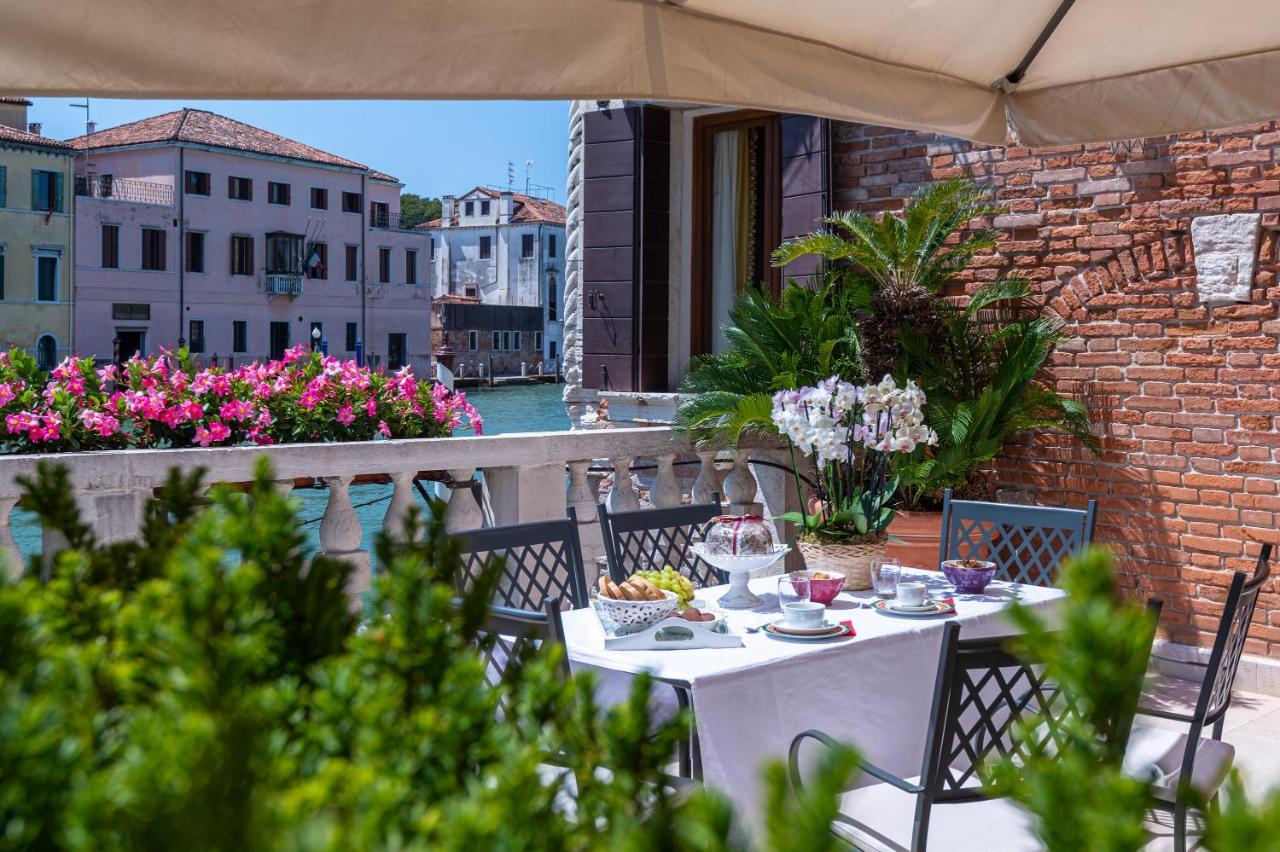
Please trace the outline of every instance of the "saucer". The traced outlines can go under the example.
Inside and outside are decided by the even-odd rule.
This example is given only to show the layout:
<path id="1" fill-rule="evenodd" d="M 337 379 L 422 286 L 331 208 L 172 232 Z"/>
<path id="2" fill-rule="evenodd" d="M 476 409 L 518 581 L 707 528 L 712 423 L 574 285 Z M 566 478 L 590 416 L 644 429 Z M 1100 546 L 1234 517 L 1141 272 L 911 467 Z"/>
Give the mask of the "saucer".
<path id="1" fill-rule="evenodd" d="M 942 615 L 948 615 L 957 612 L 954 603 L 942 600 L 932 600 L 927 607 L 910 609 L 892 606 L 890 601 L 880 600 L 872 605 L 873 609 L 883 614 L 891 616 L 911 618 L 921 617 L 926 618 Z"/>
<path id="2" fill-rule="evenodd" d="M 844 624 L 836 624 L 820 633 L 793 633 L 778 629 L 776 623 L 770 623 L 761 628 L 763 632 L 777 639 L 800 641 L 820 641 L 837 638 L 842 638 L 851 634 L 850 628 Z"/>
<path id="3" fill-rule="evenodd" d="M 888 607 L 896 611 L 909 612 L 923 612 L 932 610 L 936 607 L 937 601 L 930 599 L 926 599 L 922 604 L 911 605 L 905 604 L 895 599 L 888 601 Z"/>
<path id="4" fill-rule="evenodd" d="M 833 635 L 842 629 L 842 625 L 826 621 L 821 627 L 800 627 L 789 625 L 782 618 L 769 624 L 777 633 L 799 636 L 820 636 Z"/>

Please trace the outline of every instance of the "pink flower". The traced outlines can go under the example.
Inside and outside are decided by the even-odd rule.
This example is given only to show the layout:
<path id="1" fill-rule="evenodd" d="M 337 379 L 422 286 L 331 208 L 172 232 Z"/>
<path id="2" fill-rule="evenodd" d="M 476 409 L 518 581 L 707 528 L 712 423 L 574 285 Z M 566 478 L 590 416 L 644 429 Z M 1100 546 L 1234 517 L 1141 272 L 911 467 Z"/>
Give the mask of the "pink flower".
<path id="1" fill-rule="evenodd" d="M 365 408 L 368 416 L 371 417 L 375 416 L 377 412 L 377 398 L 372 396 L 366 401 Z"/>
<path id="2" fill-rule="evenodd" d="M 215 420 L 210 424 L 209 429 L 212 438 L 214 442 L 219 442 L 225 440 L 231 435 L 231 429 L 219 421 Z"/>
<path id="3" fill-rule="evenodd" d="M 257 420 L 258 428 L 266 428 L 272 425 L 274 421 L 271 414 L 268 410 L 264 409 L 258 415 Z"/>
<path id="4" fill-rule="evenodd" d="M 380 420 L 378 423 L 378 432 L 382 434 L 384 437 L 391 438 L 391 431 L 385 420 Z"/>
<path id="5" fill-rule="evenodd" d="M 243 400 L 232 400 L 225 403 L 220 407 L 219 412 L 220 417 L 224 420 L 237 421 L 243 421 L 248 420 L 253 417 L 254 408 L 252 404 Z"/>
<path id="6" fill-rule="evenodd" d="M 319 401 L 319 397 L 307 390 L 299 399 L 299 404 L 302 408 L 309 409 L 315 408 Z"/>
<path id="7" fill-rule="evenodd" d="M 16 393 L 10 383 L 0 382 L 0 406 L 6 405 L 16 398 Z"/>
<path id="8" fill-rule="evenodd" d="M 344 426 L 348 426 L 353 422 L 355 418 L 351 405 L 344 405 L 338 409 L 335 418 L 337 422 Z"/>
<path id="9" fill-rule="evenodd" d="M 6 416 L 6 428 L 10 433 L 17 434 L 31 430 L 39 426 L 39 419 L 34 413 L 24 411 L 12 414 Z"/>
<path id="10" fill-rule="evenodd" d="M 202 426 L 197 426 L 195 430 L 195 440 L 198 445 L 202 447 L 208 447 L 212 442 L 212 435 L 209 429 Z"/>

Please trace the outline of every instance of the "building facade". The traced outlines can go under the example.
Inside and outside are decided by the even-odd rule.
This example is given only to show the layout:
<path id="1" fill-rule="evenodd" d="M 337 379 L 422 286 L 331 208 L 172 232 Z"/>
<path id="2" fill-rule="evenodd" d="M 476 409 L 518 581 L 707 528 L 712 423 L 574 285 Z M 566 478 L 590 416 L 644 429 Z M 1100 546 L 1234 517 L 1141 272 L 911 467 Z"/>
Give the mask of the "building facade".
<path id="1" fill-rule="evenodd" d="M 707 329 L 724 282 L 714 264 L 737 264 L 752 234 L 769 228 L 765 249 L 792 233 L 812 230 L 825 207 L 872 212 L 899 210 L 921 184 L 963 176 L 991 186 L 1009 211 L 980 224 L 996 229 L 1000 246 L 959 277 L 957 295 L 972 284 L 1016 272 L 1036 282 L 1039 299 L 1067 330 L 1045 378 L 1088 405 L 1103 442 L 1100 459 L 1062 436 L 1039 432 L 1005 448 L 990 473 L 997 488 L 1046 505 L 1083 506 L 1090 497 L 1098 500 L 1097 538 L 1118 552 L 1130 589 L 1166 600 L 1161 626 L 1172 641 L 1202 646 L 1210 642 L 1233 571 L 1252 571 L 1262 542 L 1280 543 L 1280 122 L 1271 122 L 1127 142 L 1046 148 L 990 147 L 930 134 L 839 122 L 807 124 L 753 114 L 613 102 L 606 111 L 588 101 L 572 105 L 569 191 L 566 398 L 572 415 L 605 397 L 613 420 L 638 419 L 671 409 L 689 355 L 718 345 Z M 760 183 L 715 186 L 716 166 L 735 164 L 720 132 L 777 124 L 781 171 L 765 166 Z M 1280 659 L 1280 596 L 1262 594 L 1246 651 Z M 757 227 L 717 227 L 715 193 L 763 194 Z M 766 164 L 740 136 L 728 137 L 741 156 Z M 1256 675 L 1274 677 L 1280 668 L 1263 668 Z M 762 187 L 777 175 L 777 192 Z"/>
<path id="2" fill-rule="evenodd" d="M 487 306 L 539 308 L 542 315 L 536 348 L 528 331 L 522 332 L 521 345 L 502 352 L 494 363 L 504 365 L 502 375 L 557 371 L 563 354 L 564 254 L 565 212 L 561 204 L 519 193 L 477 187 L 462 195 L 442 197 L 442 218 L 418 226 L 422 232 L 429 235 L 436 297 L 472 298 Z M 453 350 L 454 370 L 460 375 L 474 375 L 488 366 L 488 355 L 466 348 Z M 479 328 L 446 329 L 448 337 L 474 330 L 480 333 L 515 332 L 519 329 Z M 495 318 L 507 315 L 488 311 L 484 316 Z"/>
<path id="3" fill-rule="evenodd" d="M 72 351 L 75 329 L 72 305 L 75 297 L 73 207 L 72 200 L 73 150 L 68 144 L 40 135 L 40 125 L 27 122 L 30 101 L 14 97 L 0 97 L 0 351 L 16 347 L 29 351 L 48 369 Z"/>
<path id="4" fill-rule="evenodd" d="M 102 360 L 125 360 L 135 352 L 149 354 L 183 343 L 202 358 L 241 361 L 276 357 L 296 343 L 317 343 L 338 357 L 355 357 L 359 347 L 370 366 L 397 369 L 407 364 L 425 375 L 429 368 L 431 274 L 425 234 L 399 227 L 400 182 L 366 166 L 215 114 L 186 109 L 76 138 L 77 270 L 82 282 L 76 305 L 78 351 Z"/>
<path id="5" fill-rule="evenodd" d="M 516 306 L 485 304 L 475 297 L 463 296 L 442 296 L 433 300 L 433 350 L 437 359 L 457 377 L 467 379 L 536 374 L 538 364 L 543 364 L 545 318 L 541 306 Z"/>

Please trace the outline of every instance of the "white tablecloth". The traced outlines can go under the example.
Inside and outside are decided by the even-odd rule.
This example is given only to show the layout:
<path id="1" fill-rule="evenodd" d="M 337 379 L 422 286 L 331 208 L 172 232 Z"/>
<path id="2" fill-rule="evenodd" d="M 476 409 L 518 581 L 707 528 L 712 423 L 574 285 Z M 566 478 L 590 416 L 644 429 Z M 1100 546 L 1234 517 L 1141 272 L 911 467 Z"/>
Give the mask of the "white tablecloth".
<path id="1" fill-rule="evenodd" d="M 1027 606 L 1049 608 L 1065 595 L 1061 590 L 995 583 L 981 596 L 956 595 L 940 573 L 919 571 L 935 597 L 955 597 L 955 616 L 909 620 L 858 607 L 857 601 L 873 599 L 870 592 L 842 593 L 831 607 L 830 621 L 853 621 L 856 637 L 812 643 L 787 641 L 744 630 L 778 618 L 775 576 L 751 580 L 751 589 L 767 601 L 758 611 L 728 611 L 728 626 L 745 637 L 742 648 L 651 651 L 608 651 L 603 644 L 603 632 L 593 611 L 584 608 L 564 614 L 566 642 L 572 666 L 632 674 L 643 671 L 691 686 L 705 782 L 726 793 L 742 815 L 759 814 L 761 768 L 769 759 L 784 759 L 793 736 L 813 727 L 857 746 L 868 760 L 906 777 L 919 774 L 937 669 L 943 623 L 959 621 L 962 639 L 1000 635 L 1013 629 L 1000 613 L 1014 597 Z M 715 601 L 726 586 L 698 592 L 698 601 Z"/>

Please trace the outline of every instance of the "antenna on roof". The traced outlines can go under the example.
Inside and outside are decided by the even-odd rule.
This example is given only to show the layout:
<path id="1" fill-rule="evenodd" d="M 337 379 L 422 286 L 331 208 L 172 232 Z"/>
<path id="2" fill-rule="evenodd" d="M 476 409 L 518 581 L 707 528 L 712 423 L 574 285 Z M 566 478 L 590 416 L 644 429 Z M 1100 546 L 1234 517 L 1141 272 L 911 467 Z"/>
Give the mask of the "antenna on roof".
<path id="1" fill-rule="evenodd" d="M 507 176 L 508 180 L 507 185 L 507 190 L 512 192 L 514 184 L 514 165 L 512 161 L 508 161 L 507 166 Z"/>
<path id="2" fill-rule="evenodd" d="M 526 177 L 525 186 L 525 194 L 529 196 L 531 188 L 531 173 L 534 163 L 534 159 L 527 159 L 525 162 Z"/>
<path id="3" fill-rule="evenodd" d="M 72 107 L 85 110 L 85 131 L 86 135 L 93 133 L 96 128 L 90 118 L 90 102 L 87 96 L 83 103 L 73 103 L 67 104 Z"/>

